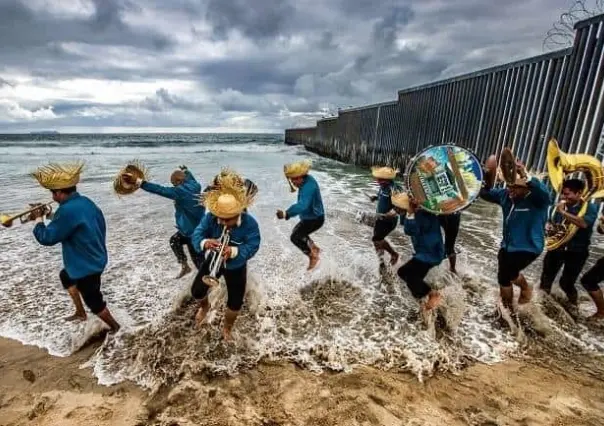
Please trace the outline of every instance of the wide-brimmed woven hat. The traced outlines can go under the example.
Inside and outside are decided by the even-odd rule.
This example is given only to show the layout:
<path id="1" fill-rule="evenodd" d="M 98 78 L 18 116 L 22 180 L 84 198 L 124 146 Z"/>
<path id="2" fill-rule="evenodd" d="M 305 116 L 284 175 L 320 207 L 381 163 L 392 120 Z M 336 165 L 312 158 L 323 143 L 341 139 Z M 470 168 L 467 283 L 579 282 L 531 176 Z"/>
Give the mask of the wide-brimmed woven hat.
<path id="1" fill-rule="evenodd" d="M 303 161 L 287 164 L 284 167 L 284 172 L 286 177 L 291 179 L 307 175 L 313 163 L 309 160 L 303 160 Z"/>
<path id="2" fill-rule="evenodd" d="M 375 166 L 371 168 L 371 169 L 373 177 L 377 179 L 391 180 L 395 179 L 398 172 L 398 170 L 390 167 L 379 167 Z"/>
<path id="3" fill-rule="evenodd" d="M 215 216 L 222 219 L 230 219 L 238 216 L 249 206 L 250 202 L 246 194 L 246 188 L 233 179 L 224 179 L 220 181 L 220 186 L 207 192 L 203 198 L 203 203 L 207 210 Z"/>
<path id="4" fill-rule="evenodd" d="M 409 195 L 405 192 L 393 192 L 391 196 L 391 201 L 393 205 L 401 209 L 405 210 L 409 210 Z"/>
<path id="5" fill-rule="evenodd" d="M 35 178 L 42 187 L 51 190 L 57 190 L 64 189 L 76 186 L 79 182 L 81 172 L 84 166 L 83 162 L 61 164 L 53 163 L 40 167 L 35 171 L 31 173 L 31 176 Z"/>
<path id="6" fill-rule="evenodd" d="M 125 181 L 123 176 L 126 174 L 133 176 L 136 180 L 141 179 L 145 181 L 149 180 L 149 175 L 147 167 L 141 162 L 137 160 L 129 161 L 126 166 L 119 171 L 116 176 L 113 183 L 114 191 L 119 195 L 126 195 L 134 193 L 139 188 L 137 184 L 132 184 Z"/>

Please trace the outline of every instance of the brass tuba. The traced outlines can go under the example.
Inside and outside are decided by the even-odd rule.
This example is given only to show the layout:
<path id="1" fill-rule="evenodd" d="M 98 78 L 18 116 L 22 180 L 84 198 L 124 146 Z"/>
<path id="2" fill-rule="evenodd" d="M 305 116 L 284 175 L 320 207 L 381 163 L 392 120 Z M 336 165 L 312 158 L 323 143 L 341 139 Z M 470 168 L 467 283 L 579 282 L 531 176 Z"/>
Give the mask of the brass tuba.
<path id="1" fill-rule="evenodd" d="M 549 142 L 547 154 L 547 167 L 550 182 L 558 197 L 559 197 L 564 179 L 566 175 L 578 172 L 582 172 L 585 176 L 586 184 L 581 196 L 582 206 L 577 215 L 579 217 L 583 217 L 587 210 L 589 202 L 593 198 L 599 198 L 604 196 L 604 170 L 600 161 L 594 157 L 586 154 L 568 154 L 561 151 L 556 140 L 552 138 Z M 554 224 L 550 229 L 546 231 L 546 249 L 549 251 L 554 250 L 569 242 L 578 230 L 577 226 L 565 220 L 558 224 Z M 555 213 L 555 209 L 552 209 L 552 218 Z"/>

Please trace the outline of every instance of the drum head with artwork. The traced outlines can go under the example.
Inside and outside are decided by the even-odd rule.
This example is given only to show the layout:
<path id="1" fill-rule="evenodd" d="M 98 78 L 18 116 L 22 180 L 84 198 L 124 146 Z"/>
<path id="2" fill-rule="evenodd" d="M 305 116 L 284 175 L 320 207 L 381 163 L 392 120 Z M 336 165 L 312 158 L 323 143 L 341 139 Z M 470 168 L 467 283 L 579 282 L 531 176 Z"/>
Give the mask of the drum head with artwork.
<path id="1" fill-rule="evenodd" d="M 482 187 L 483 175 L 482 167 L 475 155 L 463 148 L 452 145 L 440 145 L 427 148 L 416 156 L 412 161 L 407 171 L 407 186 L 414 197 L 424 209 L 435 214 L 451 214 L 466 208 L 477 198 Z"/>

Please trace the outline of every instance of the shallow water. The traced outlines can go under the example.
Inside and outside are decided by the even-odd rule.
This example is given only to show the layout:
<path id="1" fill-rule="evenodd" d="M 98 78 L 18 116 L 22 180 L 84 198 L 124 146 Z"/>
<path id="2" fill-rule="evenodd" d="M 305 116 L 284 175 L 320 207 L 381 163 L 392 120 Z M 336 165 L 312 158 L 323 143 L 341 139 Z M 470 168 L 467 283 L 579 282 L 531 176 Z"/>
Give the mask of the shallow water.
<path id="1" fill-rule="evenodd" d="M 417 306 L 405 286 L 401 286 L 393 270 L 380 273 L 370 240 L 372 228 L 358 222 L 357 212 L 371 212 L 374 208 L 366 196 L 375 190 L 366 171 L 309 154 L 298 147 L 283 146 L 281 137 L 252 135 L 175 135 L 112 136 L 40 138 L 34 142 L 28 138 L 0 137 L 0 182 L 4 187 L 0 211 L 20 211 L 30 202 L 46 201 L 50 196 L 26 174 L 47 161 L 83 159 L 88 162 L 78 190 L 101 206 L 108 224 L 109 264 L 103 278 L 103 291 L 110 308 L 124 329 L 115 337 L 109 337 L 91 362 L 102 384 L 129 379 L 150 387 L 186 372 L 232 373 L 243 367 L 252 367 L 263 358 L 290 360 L 317 372 L 323 369 L 348 370 L 359 364 L 412 371 L 421 378 L 438 370 L 454 370 L 470 362 L 497 362 L 523 349 L 519 336 L 500 326 L 496 314 L 498 289 L 495 280 L 495 260 L 500 238 L 501 214 L 497 207 L 479 201 L 463 214 L 458 261 L 461 278 L 449 275 L 446 262 L 429 273 L 428 280 L 445 293 L 445 307 L 440 313 L 451 330 L 444 333 L 433 324 L 442 320 L 431 318 L 428 329 L 422 325 Z M 193 277 L 174 280 L 178 268 L 167 241 L 174 231 L 172 202 L 141 191 L 119 199 L 112 191 L 112 178 L 126 161 L 137 158 L 149 166 L 153 181 L 168 184 L 169 174 L 177 165 L 186 164 L 204 185 L 224 166 L 230 166 L 259 185 L 259 196 L 251 211 L 261 224 L 262 246 L 249 265 L 250 295 L 236 327 L 234 345 L 225 345 L 219 338 L 221 311 L 214 312 L 213 326 L 198 330 L 192 327 L 193 306 L 181 306 Z M 93 317 L 83 324 L 67 324 L 61 319 L 71 313 L 72 305 L 57 276 L 61 267 L 60 247 L 43 248 L 34 241 L 30 224 L 0 230 L 0 248 L 4 256 L 0 268 L 0 335 L 40 346 L 57 356 L 68 356 L 103 326 Z M 312 236 L 323 251 L 320 267 L 309 274 L 306 259 L 288 240 L 295 221 L 278 221 L 273 214 L 277 208 L 285 208 L 295 200 L 282 176 L 283 163 L 308 157 L 315 161 L 313 174 L 320 183 L 327 214 L 325 227 Z M 558 339 L 575 348 L 604 353 L 601 334 L 583 325 L 569 325 L 555 317 L 538 317 Z M 390 237 L 405 260 L 411 255 L 409 244 L 400 227 Z M 533 264 L 527 276 L 536 285 L 542 257 Z M 594 237 L 597 247 L 590 259 L 590 265 L 602 252 L 601 239 Z M 593 309 L 587 299 L 581 306 L 584 315 Z M 218 290 L 213 297 L 220 301 L 223 294 Z"/>

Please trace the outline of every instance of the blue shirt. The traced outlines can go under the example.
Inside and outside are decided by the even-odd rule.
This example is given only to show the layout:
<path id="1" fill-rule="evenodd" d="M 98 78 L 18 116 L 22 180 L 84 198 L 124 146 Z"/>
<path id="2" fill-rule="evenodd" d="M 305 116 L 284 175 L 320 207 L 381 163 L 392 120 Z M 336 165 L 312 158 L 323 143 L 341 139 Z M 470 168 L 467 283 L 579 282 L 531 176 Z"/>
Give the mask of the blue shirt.
<path id="1" fill-rule="evenodd" d="M 286 218 L 289 219 L 299 215 L 301 220 L 312 220 L 324 217 L 324 209 L 320 190 L 317 182 L 311 175 L 305 176 L 302 184 L 298 189 L 298 198 L 297 203 L 288 208 L 286 212 Z"/>
<path id="2" fill-rule="evenodd" d="M 246 265 L 247 261 L 251 259 L 257 252 L 260 246 L 261 238 L 258 223 L 249 213 L 243 213 L 240 217 L 240 221 L 237 226 L 231 228 L 229 246 L 237 247 L 237 254 L 234 258 L 228 259 L 225 263 L 225 268 L 230 270 L 234 269 L 238 269 Z M 218 219 L 208 211 L 194 231 L 192 238 L 192 244 L 196 251 L 202 252 L 201 242 L 206 239 L 219 239 L 223 231 L 223 226 L 218 223 Z"/>
<path id="3" fill-rule="evenodd" d="M 484 200 L 501 205 L 503 215 L 503 236 L 500 247 L 509 252 L 517 252 L 521 251 L 534 253 L 538 255 L 543 251 L 545 240 L 544 232 L 547 219 L 549 205 L 551 201 L 549 193 L 545 185 L 535 178 L 533 178 L 527 183 L 530 191 L 525 198 L 514 201 L 510 198 L 508 190 L 503 188 L 482 190 L 480 195 Z"/>
<path id="4" fill-rule="evenodd" d="M 400 186 L 393 181 L 389 185 L 381 186 L 381 184 L 377 195 L 378 199 L 377 200 L 376 213 L 381 214 L 387 213 L 393 209 L 393 205 L 391 201 L 391 197 L 393 190 L 401 190 Z"/>
<path id="5" fill-rule="evenodd" d="M 411 237 L 413 247 L 415 252 L 413 257 L 425 263 L 435 266 L 441 263 L 445 256 L 445 250 L 438 216 L 423 210 L 418 210 L 413 219 L 401 216 L 401 223 L 404 219 L 404 232 Z"/>
<path id="6" fill-rule="evenodd" d="M 141 188 L 148 192 L 156 194 L 169 199 L 174 200 L 176 226 L 180 233 L 189 238 L 205 213 L 205 209 L 200 203 L 200 199 L 201 186 L 194 177 L 190 171 L 185 170 L 185 179 L 183 183 L 177 186 L 171 187 L 167 187 L 148 182 L 143 182 Z"/>
<path id="7" fill-rule="evenodd" d="M 61 242 L 64 267 L 69 277 L 75 280 L 91 275 L 102 273 L 107 265 L 108 259 L 106 244 L 106 225 L 103 213 L 90 199 L 75 192 L 65 201 L 57 209 L 52 220 L 48 225 L 37 223 L 33 230 L 34 236 L 39 243 L 46 246 L 53 246 Z"/>
<path id="8" fill-rule="evenodd" d="M 587 251 L 590 244 L 591 237 L 593 232 L 593 227 L 598 215 L 598 206 L 592 203 L 589 203 L 587 209 L 583 218 L 587 225 L 587 228 L 579 228 L 570 241 L 564 246 L 560 248 L 574 252 L 582 252 Z M 583 205 L 580 202 L 575 205 L 567 207 L 567 212 L 576 216 Z M 553 222 L 558 224 L 562 222 L 563 218 L 559 211 L 554 214 Z M 551 208 L 556 209 L 556 205 Z"/>

